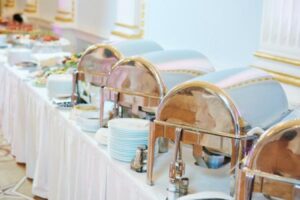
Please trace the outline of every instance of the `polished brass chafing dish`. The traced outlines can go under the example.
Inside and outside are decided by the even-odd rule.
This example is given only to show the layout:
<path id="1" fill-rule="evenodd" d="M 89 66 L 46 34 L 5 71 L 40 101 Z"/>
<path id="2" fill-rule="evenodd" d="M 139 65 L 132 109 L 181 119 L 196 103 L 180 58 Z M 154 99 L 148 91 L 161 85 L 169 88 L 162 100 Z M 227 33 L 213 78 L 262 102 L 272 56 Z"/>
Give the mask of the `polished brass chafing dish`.
<path id="1" fill-rule="evenodd" d="M 109 101 L 114 102 L 114 117 L 119 116 L 123 117 L 126 115 L 131 117 L 148 118 L 153 116 L 158 105 L 169 89 L 178 84 L 198 76 L 215 70 L 214 69 L 206 57 L 198 52 L 190 50 L 165 50 L 167 51 L 162 51 L 150 53 L 139 56 L 123 59 L 114 66 L 107 80 L 105 90 L 105 94 L 102 99 L 100 108 L 103 107 L 105 101 Z M 102 113 L 102 117 L 100 117 L 101 124 L 104 125 L 103 118 L 103 109 L 101 109 Z"/>
<path id="2" fill-rule="evenodd" d="M 239 174 L 238 189 L 236 193 L 236 198 L 240 200 L 248 200 L 253 199 L 253 193 L 255 192 L 262 193 L 270 197 L 275 197 L 283 199 L 289 199 L 293 200 L 300 199 L 300 119 L 280 123 L 266 131 L 259 139 L 247 157 L 241 173 Z"/>
<path id="3" fill-rule="evenodd" d="M 82 82 L 88 83 L 91 86 L 101 87 L 105 86 L 106 80 L 108 75 L 111 70 L 112 66 L 116 63 L 121 59 L 125 57 L 146 53 L 156 51 L 162 50 L 162 47 L 154 41 L 146 40 L 132 40 L 128 41 L 124 41 L 112 43 L 97 44 L 90 47 L 85 51 L 78 65 L 78 70 L 74 73 L 73 80 L 73 90 L 72 99 L 75 104 L 80 101 L 79 97 L 84 98 L 86 102 L 90 102 L 89 94 L 84 95 L 84 89 L 80 86 Z"/>
<path id="4" fill-rule="evenodd" d="M 157 138 L 166 138 L 174 141 L 179 132 L 180 134 L 180 141 L 184 143 L 193 145 L 193 153 L 195 158 L 198 159 L 202 156 L 204 147 L 212 152 L 231 158 L 231 172 L 236 171 L 239 162 L 244 157 L 251 146 L 252 141 L 257 139 L 256 132 L 261 134 L 261 131 L 255 131 L 259 126 L 258 130 L 265 129 L 278 122 L 284 118 L 288 113 L 288 104 L 286 95 L 280 84 L 268 74 L 262 71 L 251 68 L 238 68 L 220 71 L 208 74 L 204 76 L 195 78 L 177 86 L 170 91 L 163 99 L 158 108 L 155 119 L 151 125 L 151 131 L 149 140 L 148 161 L 148 183 L 153 185 L 154 145 Z"/>

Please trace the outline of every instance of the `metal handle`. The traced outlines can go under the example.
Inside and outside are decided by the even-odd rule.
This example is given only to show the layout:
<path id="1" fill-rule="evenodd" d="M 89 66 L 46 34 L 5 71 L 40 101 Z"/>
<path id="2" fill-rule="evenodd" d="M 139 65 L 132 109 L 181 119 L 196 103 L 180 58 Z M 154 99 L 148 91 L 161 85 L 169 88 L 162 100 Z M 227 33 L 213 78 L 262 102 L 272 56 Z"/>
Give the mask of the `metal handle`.
<path id="1" fill-rule="evenodd" d="M 185 195 L 188 193 L 189 179 L 185 177 L 184 179 L 183 177 L 185 170 L 185 165 L 183 161 L 182 162 L 182 157 L 181 140 L 183 132 L 183 129 L 179 128 L 175 128 L 175 149 L 173 161 L 170 163 L 169 170 L 169 182 L 168 195 L 168 199 L 176 199 L 181 196 Z"/>
<path id="2" fill-rule="evenodd" d="M 182 158 L 182 154 L 180 142 L 181 142 L 182 133 L 183 129 L 181 128 L 176 128 L 175 131 L 175 152 L 173 161 L 176 162 L 177 160 L 181 160 Z"/>

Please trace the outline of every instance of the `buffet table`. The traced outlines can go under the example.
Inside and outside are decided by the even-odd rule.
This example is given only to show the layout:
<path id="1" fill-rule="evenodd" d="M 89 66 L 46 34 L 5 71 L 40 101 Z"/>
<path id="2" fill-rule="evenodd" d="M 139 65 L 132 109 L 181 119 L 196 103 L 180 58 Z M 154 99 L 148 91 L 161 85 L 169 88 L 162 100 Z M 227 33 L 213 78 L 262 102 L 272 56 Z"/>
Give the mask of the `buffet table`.
<path id="1" fill-rule="evenodd" d="M 168 167 L 173 155 L 172 149 L 168 153 L 159 155 L 155 162 L 154 173 L 155 186 L 146 185 L 146 173 L 141 174 L 130 170 L 129 163 L 120 162 L 111 158 L 107 151 L 106 146 L 98 145 L 94 138 L 94 134 L 84 132 L 77 126 L 75 122 L 69 119 L 70 111 L 63 111 L 56 108 L 48 98 L 46 89 L 33 86 L 32 82 L 28 77 L 28 72 L 2 63 L 0 67 L 0 122 L 5 138 L 12 144 L 12 152 L 16 158 L 17 162 L 26 163 L 26 176 L 33 179 L 33 194 L 42 197 L 55 200 L 96 199 L 111 199 L 115 200 L 122 199 L 163 199 L 167 196 L 168 178 Z M 186 176 L 190 178 L 190 193 L 215 189 L 229 193 L 229 186 L 228 165 L 213 173 L 214 170 L 201 168 L 194 166 L 191 149 L 186 146 L 183 153 L 187 165 Z"/>

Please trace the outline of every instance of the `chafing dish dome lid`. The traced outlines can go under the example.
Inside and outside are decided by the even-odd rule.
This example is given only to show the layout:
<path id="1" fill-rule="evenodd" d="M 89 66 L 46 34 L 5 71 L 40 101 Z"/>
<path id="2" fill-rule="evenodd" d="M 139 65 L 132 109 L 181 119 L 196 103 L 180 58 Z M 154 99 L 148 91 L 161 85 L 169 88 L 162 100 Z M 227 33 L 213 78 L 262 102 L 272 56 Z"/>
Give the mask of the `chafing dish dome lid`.
<path id="1" fill-rule="evenodd" d="M 141 55 L 139 56 L 128 58 L 122 60 L 114 66 L 107 80 L 107 87 L 115 89 L 119 91 L 128 92 L 132 94 L 141 94 L 153 97 L 157 97 L 160 98 L 165 95 L 167 90 L 178 84 L 191 79 L 197 76 L 214 70 L 207 58 L 198 52 L 189 50 L 167 50 L 163 51 L 159 51 Z"/>
<path id="2" fill-rule="evenodd" d="M 288 113 L 288 105 L 287 98 L 283 89 L 279 83 L 271 76 L 263 71 L 251 68 L 235 68 L 216 72 L 192 79 L 174 88 L 165 96 L 158 109 L 157 114 L 157 120 L 166 121 L 177 124 L 187 125 L 192 127 L 208 129 L 218 131 L 230 131 L 234 130 L 234 124 L 239 123 L 240 127 L 247 128 L 255 127 L 266 128 L 282 119 Z"/>
<path id="3" fill-rule="evenodd" d="M 259 173 L 261 172 L 273 175 L 277 177 L 280 176 L 289 179 L 278 179 L 280 180 L 296 184 L 300 184 L 300 119 L 296 120 L 292 120 L 281 123 L 278 124 L 268 130 L 261 136 L 248 156 L 246 160 L 245 167 L 249 169 Z M 296 182 L 292 181 L 293 178 Z"/>
<path id="4" fill-rule="evenodd" d="M 188 73 L 203 74 L 215 71 L 214 67 L 213 66 L 206 56 L 205 56 L 199 52 L 192 50 L 167 50 L 165 51 L 157 52 L 153 52 L 141 55 L 141 57 L 142 57 L 153 64 L 157 69 L 166 71 L 170 70 L 171 71 L 185 72 Z"/>
<path id="5" fill-rule="evenodd" d="M 113 43 L 111 44 L 109 44 L 113 47 L 120 53 L 125 57 L 133 56 L 139 54 L 139 55 L 142 54 L 155 51 L 163 50 L 163 49 L 159 44 L 155 42 L 150 40 L 141 39 L 139 40 L 131 40 Z"/>
<path id="6" fill-rule="evenodd" d="M 80 61 L 78 67 L 78 71 L 85 73 L 86 81 L 94 83 L 96 85 L 103 85 L 105 81 L 98 77 L 108 76 L 107 75 L 111 70 L 112 67 L 116 62 L 125 57 L 154 51 L 158 51 L 162 50 L 162 47 L 154 41 L 146 40 L 132 40 L 128 41 L 124 41 L 112 43 L 97 44 L 90 47 L 85 51 Z"/>
<path id="7" fill-rule="evenodd" d="M 297 108 L 292 109 L 292 111 L 286 116 L 285 116 L 283 120 L 280 121 L 283 122 L 287 121 L 300 119 L 300 107 L 299 107 Z"/>

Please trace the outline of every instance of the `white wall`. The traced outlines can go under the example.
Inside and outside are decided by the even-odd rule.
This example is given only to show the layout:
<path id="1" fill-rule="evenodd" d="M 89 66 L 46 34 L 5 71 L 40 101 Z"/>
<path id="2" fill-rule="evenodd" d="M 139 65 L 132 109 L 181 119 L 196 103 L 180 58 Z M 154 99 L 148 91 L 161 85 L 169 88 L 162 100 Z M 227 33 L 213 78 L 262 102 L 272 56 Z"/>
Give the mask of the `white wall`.
<path id="1" fill-rule="evenodd" d="M 25 0 L 16 0 L 16 12 L 23 12 L 26 2 Z"/>
<path id="2" fill-rule="evenodd" d="M 116 13 L 116 0 L 87 0 L 89 1 L 81 0 L 75 0 L 76 4 L 75 13 L 76 11 L 75 18 L 76 18 L 74 24 L 71 26 L 81 31 L 104 38 L 109 38 L 111 31 L 112 31 Z M 57 14 L 58 4 L 58 0 L 38 0 L 38 13 L 29 15 L 34 17 L 49 22 L 48 24 L 55 23 L 55 17 Z M 16 6 L 13 10 L 14 12 L 19 11 L 24 11 L 26 0 L 16 0 Z"/>
<path id="3" fill-rule="evenodd" d="M 116 0 L 87 0 L 89 1 L 82 0 L 78 0 L 77 3 L 77 24 L 78 28 L 87 32 L 91 33 L 96 34 L 104 38 L 108 38 L 109 37 L 113 27 L 113 25 L 115 18 L 116 6 L 115 4 Z"/>
<path id="4" fill-rule="evenodd" d="M 145 23 L 145 37 L 155 40 L 162 44 L 166 48 L 186 48 L 195 49 L 207 55 L 212 61 L 215 66 L 219 68 L 230 67 L 238 67 L 245 66 L 251 63 L 253 53 L 258 49 L 259 43 L 260 27 L 262 11 L 262 0 L 178 0 L 146 0 Z M 108 38 L 112 30 L 115 19 L 116 5 L 116 0 L 77 0 L 76 15 L 76 23 L 74 27 L 79 30 L 104 38 Z M 57 0 L 39 0 L 39 14 L 36 16 L 53 22 L 56 13 L 57 5 Z"/>
<path id="5" fill-rule="evenodd" d="M 159 42 L 166 48 L 189 48 L 197 50 L 203 53 L 209 57 L 217 68 L 232 67 L 238 67 L 245 66 L 251 63 L 254 52 L 258 49 L 260 37 L 260 32 L 262 9 L 262 0 L 148 0 L 146 3 L 145 37 L 150 38 Z"/>
<path id="6" fill-rule="evenodd" d="M 57 7 L 57 1 L 53 0 L 39 0 L 38 3 L 38 16 L 42 19 L 49 21 L 53 21 L 54 17 L 55 18 Z"/>
<path id="7" fill-rule="evenodd" d="M 71 49 L 76 51 L 80 51 L 88 47 L 92 43 L 98 43 L 102 41 L 109 38 L 114 25 L 116 10 L 115 0 L 90 0 L 86 1 L 82 0 L 75 0 L 76 4 L 75 13 L 75 19 L 74 23 L 69 23 L 59 22 L 54 19 L 57 15 L 58 5 L 58 0 L 38 0 L 38 12 L 33 14 L 29 13 L 30 14 L 26 13 L 31 22 L 41 28 L 46 29 L 50 29 L 54 28 L 55 32 L 67 38 L 71 41 L 72 45 Z M 17 0 L 17 5 L 15 9 L 24 11 L 24 4 L 25 0 Z M 71 0 L 68 1 L 72 2 Z"/>

